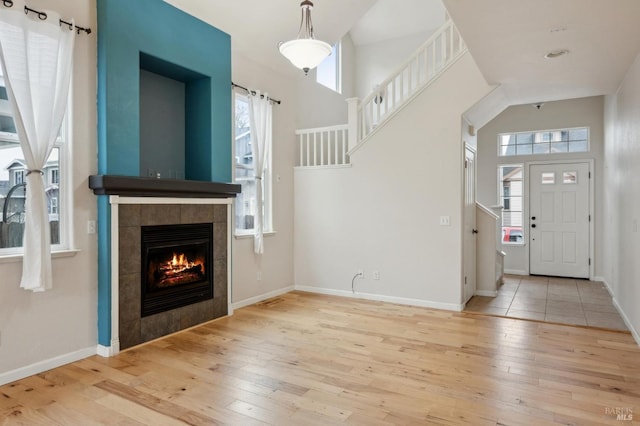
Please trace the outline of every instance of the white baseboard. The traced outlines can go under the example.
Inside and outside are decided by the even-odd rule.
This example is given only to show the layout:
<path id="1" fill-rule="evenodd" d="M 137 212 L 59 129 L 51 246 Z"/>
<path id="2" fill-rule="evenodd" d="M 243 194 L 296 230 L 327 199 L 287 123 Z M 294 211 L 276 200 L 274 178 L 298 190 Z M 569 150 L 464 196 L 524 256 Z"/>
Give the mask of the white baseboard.
<path id="1" fill-rule="evenodd" d="M 597 281 L 602 281 L 609 293 L 612 298 L 612 301 L 614 306 L 630 331 L 636 343 L 640 346 L 640 333 L 636 330 L 624 311 L 618 302 L 615 296 L 609 283 L 603 277 L 598 277 L 599 279 L 593 279 Z"/>
<path id="2" fill-rule="evenodd" d="M 306 292 L 337 296 L 361 299 L 379 301 L 405 305 L 430 308 L 461 312 L 464 308 L 464 304 L 458 304 L 437 302 L 419 299 L 405 298 L 357 292 L 355 294 L 349 291 L 323 288 L 308 286 L 302 286 L 296 285 L 295 290 L 305 291 Z"/>
<path id="3" fill-rule="evenodd" d="M 38 362 L 33 364 L 0 374 L 0 385 L 2 385 L 53 369 L 60 366 L 92 356 L 96 354 L 96 347 L 94 346 L 83 349 Z"/>
<path id="4" fill-rule="evenodd" d="M 633 326 L 631 322 L 615 298 L 613 298 L 613 304 L 622 318 L 637 344 L 640 346 L 640 334 Z"/>
<path id="5" fill-rule="evenodd" d="M 96 354 L 102 357 L 111 357 L 117 355 L 120 351 L 120 343 L 119 339 L 112 339 L 110 346 L 97 345 L 97 349 Z"/>
<path id="6" fill-rule="evenodd" d="M 504 270 L 504 274 L 515 275 L 522 275 L 524 276 L 529 275 L 526 271 L 522 270 L 518 270 L 506 269 Z"/>
<path id="7" fill-rule="evenodd" d="M 279 289 L 266 293 L 256 296 L 237 302 L 232 303 L 232 307 L 234 310 L 260 302 L 273 297 L 276 297 L 294 290 L 294 286 L 290 286 Z"/>
<path id="8" fill-rule="evenodd" d="M 606 283 L 606 279 L 605 281 L 604 277 L 598 276 L 594 276 L 592 279 L 593 281 L 602 282 Z"/>
<path id="9" fill-rule="evenodd" d="M 480 296 L 491 297 L 495 297 L 498 295 L 498 291 L 482 290 L 476 290 L 474 295 Z"/>

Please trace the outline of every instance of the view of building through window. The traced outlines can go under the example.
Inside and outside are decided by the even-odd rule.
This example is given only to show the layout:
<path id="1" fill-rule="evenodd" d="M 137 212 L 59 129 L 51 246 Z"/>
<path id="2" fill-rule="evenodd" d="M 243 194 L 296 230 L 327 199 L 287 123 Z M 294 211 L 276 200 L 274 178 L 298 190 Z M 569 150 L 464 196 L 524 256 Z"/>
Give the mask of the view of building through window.
<path id="1" fill-rule="evenodd" d="M 234 152 L 234 181 L 242 186 L 242 191 L 235 200 L 235 224 L 236 234 L 251 234 L 254 229 L 254 219 L 256 214 L 263 214 L 263 232 L 271 232 L 271 218 L 271 166 L 268 160 L 265 165 L 265 176 L 262 181 L 264 198 L 264 206 L 257 206 L 256 181 L 254 173 L 253 154 L 250 124 L 248 98 L 241 94 L 235 92 L 235 112 L 234 133 L 235 137 Z"/>
<path id="2" fill-rule="evenodd" d="M 503 165 L 498 167 L 498 174 L 500 193 L 500 202 L 503 207 L 502 224 L 502 243 L 524 243 L 523 224 L 523 164 L 517 165 Z"/>
<path id="3" fill-rule="evenodd" d="M 23 246 L 23 235 L 25 223 L 25 201 L 27 188 L 26 177 L 27 168 L 17 135 L 14 121 L 11 114 L 12 108 L 8 100 L 7 93 L 3 78 L 0 74 L 0 252 L 8 250 L 14 251 Z M 57 245 L 60 241 L 59 210 L 61 205 L 59 201 L 60 193 L 60 155 L 62 147 L 62 137 L 59 138 L 43 170 L 43 174 L 51 232 L 51 243 Z"/>
<path id="4" fill-rule="evenodd" d="M 505 133 L 498 136 L 498 156 L 512 156 L 565 153 L 589 152 L 589 128 L 571 128 L 569 129 L 562 129 L 531 132 Z"/>

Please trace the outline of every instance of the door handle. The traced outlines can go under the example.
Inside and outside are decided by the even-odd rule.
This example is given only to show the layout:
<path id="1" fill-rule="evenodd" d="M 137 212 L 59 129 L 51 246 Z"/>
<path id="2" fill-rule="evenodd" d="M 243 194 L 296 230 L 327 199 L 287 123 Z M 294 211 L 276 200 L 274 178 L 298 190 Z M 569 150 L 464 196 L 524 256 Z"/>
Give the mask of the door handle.
<path id="1" fill-rule="evenodd" d="M 473 234 L 477 234 L 478 232 L 478 230 L 477 229 L 473 229 L 472 232 Z"/>

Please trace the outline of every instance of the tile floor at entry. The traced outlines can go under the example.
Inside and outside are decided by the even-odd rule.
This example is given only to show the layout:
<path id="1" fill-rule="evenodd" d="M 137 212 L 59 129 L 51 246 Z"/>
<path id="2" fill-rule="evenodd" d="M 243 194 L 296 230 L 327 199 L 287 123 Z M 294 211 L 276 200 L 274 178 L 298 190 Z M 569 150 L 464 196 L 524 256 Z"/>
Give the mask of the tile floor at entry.
<path id="1" fill-rule="evenodd" d="M 585 280 L 534 276 L 521 276 L 507 275 L 495 298 L 491 297 L 475 296 L 471 298 L 465 307 L 465 311 L 484 313 L 509 317 L 538 320 L 575 325 L 589 326 L 628 331 L 627 327 L 614 306 L 610 295 L 603 283 Z"/>

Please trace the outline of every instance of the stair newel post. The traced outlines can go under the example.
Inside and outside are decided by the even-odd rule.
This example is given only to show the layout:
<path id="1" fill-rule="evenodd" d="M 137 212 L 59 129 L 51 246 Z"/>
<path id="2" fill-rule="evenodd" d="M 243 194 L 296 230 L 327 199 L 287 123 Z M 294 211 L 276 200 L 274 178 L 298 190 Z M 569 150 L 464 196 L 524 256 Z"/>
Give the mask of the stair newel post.
<path id="1" fill-rule="evenodd" d="M 357 97 L 345 99 L 348 104 L 348 151 L 354 149 L 358 142 L 358 108 L 359 100 Z"/>

